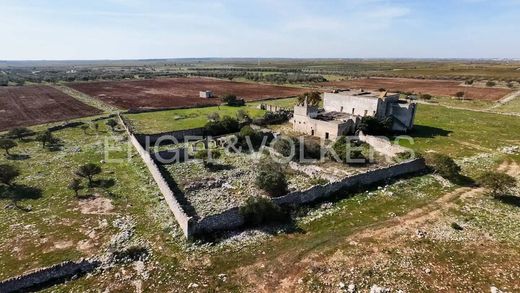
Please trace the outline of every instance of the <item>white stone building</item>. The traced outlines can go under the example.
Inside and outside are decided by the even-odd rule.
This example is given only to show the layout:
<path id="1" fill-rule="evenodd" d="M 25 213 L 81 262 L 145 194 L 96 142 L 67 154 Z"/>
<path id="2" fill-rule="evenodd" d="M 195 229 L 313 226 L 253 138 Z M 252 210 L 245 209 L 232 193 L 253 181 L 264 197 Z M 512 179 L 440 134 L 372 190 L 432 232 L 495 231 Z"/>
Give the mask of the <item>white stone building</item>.
<path id="1" fill-rule="evenodd" d="M 293 124 L 293 129 L 299 132 L 332 140 L 342 135 L 353 134 L 364 116 L 372 116 L 382 119 L 390 117 L 393 121 L 392 128 L 394 131 L 405 132 L 413 128 L 416 109 L 416 104 L 405 101 L 399 99 L 399 94 L 394 94 L 390 95 L 386 92 L 376 93 L 359 90 L 348 90 L 335 93 L 324 93 L 324 101 L 323 110 L 319 110 L 317 107 L 308 105 L 306 101 L 303 105 L 298 105 L 294 107 L 294 115 L 291 121 Z"/>
<path id="2" fill-rule="evenodd" d="M 200 91 L 199 93 L 199 97 L 202 98 L 212 98 L 213 96 L 213 95 L 212 91 L 208 90 L 204 90 L 206 91 Z"/>

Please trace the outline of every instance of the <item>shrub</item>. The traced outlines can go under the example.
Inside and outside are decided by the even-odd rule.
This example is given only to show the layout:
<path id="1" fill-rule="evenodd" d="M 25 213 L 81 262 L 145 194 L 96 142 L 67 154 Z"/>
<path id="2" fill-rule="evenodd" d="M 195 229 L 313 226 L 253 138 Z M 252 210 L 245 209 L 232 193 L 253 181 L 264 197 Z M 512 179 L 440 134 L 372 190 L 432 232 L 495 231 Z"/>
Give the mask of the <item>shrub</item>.
<path id="1" fill-rule="evenodd" d="M 239 109 L 236 114 L 238 121 L 243 122 L 251 123 L 251 119 L 248 113 L 243 109 Z"/>
<path id="2" fill-rule="evenodd" d="M 111 119 L 109 119 L 106 123 L 106 125 L 110 127 L 112 131 L 114 131 L 116 126 L 119 124 L 115 121 L 117 120 Z"/>
<path id="3" fill-rule="evenodd" d="M 462 231 L 463 229 L 463 227 L 458 224 L 459 223 L 453 222 L 451 224 L 451 228 L 458 231 Z"/>
<path id="4" fill-rule="evenodd" d="M 467 85 L 472 85 L 474 82 L 474 80 L 466 80 L 465 83 Z"/>
<path id="5" fill-rule="evenodd" d="M 211 121 L 206 124 L 204 128 L 205 130 L 206 135 L 219 135 L 237 132 L 239 131 L 239 121 L 234 118 L 228 117 L 230 116 L 225 116 L 219 121 Z"/>
<path id="6" fill-rule="evenodd" d="M 426 164 L 437 173 L 442 176 L 446 178 L 453 178 L 458 176 L 461 169 L 454 161 L 451 157 L 443 154 L 433 153 L 434 154 L 429 154 L 425 156 Z"/>
<path id="7" fill-rule="evenodd" d="M 478 184 L 490 190 L 490 194 L 494 197 L 498 197 L 503 195 L 510 191 L 516 184 L 516 179 L 508 174 L 497 172 L 484 172 L 477 180 Z"/>
<path id="8" fill-rule="evenodd" d="M 460 98 L 464 97 L 465 93 L 462 91 L 460 91 L 456 93 L 455 96 L 455 97 Z"/>
<path id="9" fill-rule="evenodd" d="M 213 112 L 207 115 L 209 121 L 213 121 L 215 122 L 220 120 L 220 116 L 218 112 Z"/>
<path id="10" fill-rule="evenodd" d="M 20 174 L 19 170 L 15 167 L 11 165 L 4 164 L 0 164 L 0 183 L 10 186 L 13 184 L 14 179 L 20 175 Z"/>
<path id="11" fill-rule="evenodd" d="M 9 138 L 16 139 L 20 139 L 25 137 L 34 135 L 34 131 L 31 130 L 27 128 L 22 128 L 18 127 L 20 128 L 14 128 L 8 131 L 7 136 Z"/>
<path id="12" fill-rule="evenodd" d="M 426 100 L 430 100 L 432 99 L 432 95 L 428 94 L 421 94 L 420 97 L 420 99 Z"/>
<path id="13" fill-rule="evenodd" d="M 303 145 L 298 145 L 300 150 L 303 146 L 303 150 L 304 158 L 317 159 L 321 159 L 321 155 L 322 151 L 321 148 L 321 144 L 312 139 L 305 139 Z"/>
<path id="14" fill-rule="evenodd" d="M 256 185 L 261 189 L 267 192 L 270 196 L 274 197 L 284 195 L 287 191 L 287 182 L 285 174 L 284 174 L 280 165 L 276 163 L 269 160 L 266 160 L 259 165 L 259 171 L 256 177 Z"/>
<path id="15" fill-rule="evenodd" d="M 221 153 L 219 150 L 215 150 L 203 149 L 198 151 L 194 154 L 194 158 L 202 160 L 203 162 L 204 167 L 208 168 L 212 167 L 212 165 L 208 163 L 208 159 L 217 159 L 221 157 Z"/>
<path id="16" fill-rule="evenodd" d="M 282 136 L 284 137 L 280 137 L 273 141 L 272 145 L 273 149 L 285 157 L 289 157 L 294 152 L 293 156 L 294 155 L 296 155 L 296 152 L 298 141 L 292 138 L 293 137 Z"/>
<path id="17" fill-rule="evenodd" d="M 225 103 L 229 106 L 243 106 L 245 105 L 245 101 L 242 99 L 238 99 L 235 95 L 229 94 L 222 98 L 223 102 Z"/>
<path id="18" fill-rule="evenodd" d="M 362 150 L 358 148 L 364 144 L 358 141 L 352 141 L 351 139 L 349 142 L 345 136 L 340 136 L 332 146 L 332 150 L 336 153 L 341 162 L 351 164 L 357 164 L 362 163 L 363 165 L 367 161 L 364 155 Z M 337 158 L 331 157 L 332 160 Z M 360 161 L 363 160 L 363 162 Z"/>
<path id="19" fill-rule="evenodd" d="M 494 87 L 496 84 L 496 82 L 492 81 L 487 81 L 486 84 L 487 87 Z"/>
<path id="20" fill-rule="evenodd" d="M 266 198 L 260 197 L 249 197 L 246 202 L 245 205 L 239 208 L 239 212 L 243 217 L 246 224 L 250 226 L 257 226 L 268 223 L 273 222 L 281 222 L 285 220 L 286 216 L 283 212 L 281 208 L 270 200 Z"/>
<path id="21" fill-rule="evenodd" d="M 390 133 L 392 128 L 393 120 L 389 117 L 381 120 L 375 117 L 371 116 L 366 116 L 362 118 L 357 130 L 361 131 L 365 134 L 376 135 L 382 135 Z"/>
<path id="22" fill-rule="evenodd" d="M 289 114 L 286 112 L 280 111 L 282 112 L 266 112 L 263 117 L 264 118 L 259 118 L 254 120 L 253 123 L 258 125 L 262 125 L 279 124 L 287 122 L 289 119 Z"/>

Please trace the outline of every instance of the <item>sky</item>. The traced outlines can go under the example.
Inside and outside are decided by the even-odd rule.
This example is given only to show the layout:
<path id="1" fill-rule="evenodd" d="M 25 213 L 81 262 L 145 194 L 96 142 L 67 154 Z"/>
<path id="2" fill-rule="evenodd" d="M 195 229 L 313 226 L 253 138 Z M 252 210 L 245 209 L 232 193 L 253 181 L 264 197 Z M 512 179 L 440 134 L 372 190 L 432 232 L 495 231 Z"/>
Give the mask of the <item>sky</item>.
<path id="1" fill-rule="evenodd" d="M 520 0 L 314 0 L 142 0 L 0 0 L 0 18 L 3 30 L 0 39 L 0 60 L 63 60 L 228 57 L 341 58 L 520 58 Z"/>

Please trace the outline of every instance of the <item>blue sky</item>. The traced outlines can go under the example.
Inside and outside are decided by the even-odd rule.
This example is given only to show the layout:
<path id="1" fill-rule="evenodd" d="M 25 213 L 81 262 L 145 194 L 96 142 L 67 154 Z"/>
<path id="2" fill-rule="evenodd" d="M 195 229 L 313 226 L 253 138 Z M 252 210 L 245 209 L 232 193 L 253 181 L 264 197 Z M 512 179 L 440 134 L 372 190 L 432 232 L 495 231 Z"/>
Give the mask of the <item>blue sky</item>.
<path id="1" fill-rule="evenodd" d="M 403 0 L 332 0 L 328 1 L 264 0 L 170 0 L 75 0 L 0 0 L 0 18 L 3 27 L 0 46 L 0 60 L 41 59 L 125 59 L 148 58 L 221 57 L 382 58 L 520 58 L 520 0 L 427 0 L 423 1 Z"/>

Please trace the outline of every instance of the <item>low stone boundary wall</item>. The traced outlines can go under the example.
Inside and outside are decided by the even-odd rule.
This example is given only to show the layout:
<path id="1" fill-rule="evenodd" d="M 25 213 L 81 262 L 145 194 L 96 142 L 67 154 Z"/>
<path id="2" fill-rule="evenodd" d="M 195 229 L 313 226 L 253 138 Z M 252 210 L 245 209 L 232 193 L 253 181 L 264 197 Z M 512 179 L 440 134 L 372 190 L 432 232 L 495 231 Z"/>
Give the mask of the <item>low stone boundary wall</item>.
<path id="1" fill-rule="evenodd" d="M 191 234 L 192 226 L 192 218 L 187 215 L 182 207 L 177 200 L 168 183 L 163 176 L 154 160 L 148 151 L 146 151 L 135 137 L 126 126 L 123 119 L 119 116 L 121 122 L 127 131 L 130 141 L 141 157 L 159 188 L 164 197 L 165 200 L 182 230 L 187 239 Z"/>
<path id="2" fill-rule="evenodd" d="M 70 261 L 63 262 L 49 267 L 36 270 L 23 275 L 11 278 L 0 282 L 0 292 L 4 293 L 11 292 L 22 292 L 49 284 L 78 275 L 85 274 L 94 271 L 102 262 L 84 259 L 76 262 Z"/>
<path id="3" fill-rule="evenodd" d="M 367 172 L 346 177 L 340 181 L 314 186 L 306 190 L 293 192 L 271 200 L 278 205 L 296 205 L 296 206 L 313 202 L 319 199 L 323 199 L 331 196 L 343 190 L 359 186 L 368 186 L 385 180 L 403 176 L 423 171 L 426 167 L 424 159 L 416 159 L 410 161 L 368 171 Z M 213 215 L 200 219 L 196 224 L 193 233 L 208 233 L 219 230 L 235 229 L 241 227 L 244 223 L 244 219 L 239 213 L 239 208 L 234 208 L 218 214 Z"/>
<path id="4" fill-rule="evenodd" d="M 360 132 L 358 136 L 359 140 L 369 144 L 378 152 L 388 157 L 394 157 L 400 153 L 407 152 L 407 149 L 396 144 L 392 144 L 389 140 L 384 138 L 370 135 L 366 135 Z"/>
<path id="5" fill-rule="evenodd" d="M 159 138 L 164 137 L 166 143 L 169 138 L 170 142 L 172 138 L 176 139 L 179 142 L 184 142 L 184 138 L 188 136 L 203 136 L 204 132 L 204 127 L 199 127 L 201 128 L 197 128 L 175 131 L 167 132 L 152 134 L 145 134 L 135 133 L 134 135 L 141 145 L 147 145 L 145 144 L 154 145 Z"/>
<path id="6" fill-rule="evenodd" d="M 368 171 L 364 173 L 349 176 L 338 182 L 333 182 L 323 185 L 314 186 L 306 190 L 295 192 L 273 199 L 274 202 L 280 205 L 296 204 L 296 205 L 308 203 L 315 201 L 320 198 L 328 197 L 342 190 L 358 186 L 365 186 L 386 180 L 423 171 L 426 167 L 424 160 L 421 158 L 390 166 Z"/>

